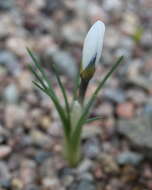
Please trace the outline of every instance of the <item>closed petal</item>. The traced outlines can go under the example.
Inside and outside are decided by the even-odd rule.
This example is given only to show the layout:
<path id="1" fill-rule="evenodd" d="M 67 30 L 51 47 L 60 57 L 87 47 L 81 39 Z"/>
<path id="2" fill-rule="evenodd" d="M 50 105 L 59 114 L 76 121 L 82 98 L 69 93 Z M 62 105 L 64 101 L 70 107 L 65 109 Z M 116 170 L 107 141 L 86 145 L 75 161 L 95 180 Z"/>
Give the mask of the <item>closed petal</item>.
<path id="1" fill-rule="evenodd" d="M 105 26 L 103 22 L 99 21 L 98 21 L 90 28 L 89 32 L 88 32 L 84 42 L 82 58 L 82 70 L 86 69 L 90 63 L 92 64 L 91 60 L 92 61 L 94 57 L 96 57 L 94 65 L 95 64 L 99 61 L 101 55 L 103 43 L 103 39 L 105 30 Z"/>

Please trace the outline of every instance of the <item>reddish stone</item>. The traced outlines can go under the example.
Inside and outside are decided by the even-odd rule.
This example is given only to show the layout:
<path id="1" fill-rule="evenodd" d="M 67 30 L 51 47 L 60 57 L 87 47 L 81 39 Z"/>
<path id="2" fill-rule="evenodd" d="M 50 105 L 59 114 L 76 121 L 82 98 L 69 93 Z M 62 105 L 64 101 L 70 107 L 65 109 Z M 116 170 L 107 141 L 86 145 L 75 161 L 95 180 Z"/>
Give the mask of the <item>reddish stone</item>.
<path id="1" fill-rule="evenodd" d="M 116 112 L 119 117 L 127 119 L 130 119 L 134 116 L 135 110 L 134 104 L 130 102 L 125 102 L 120 104 L 119 104 L 116 109 Z"/>
<path id="2" fill-rule="evenodd" d="M 11 147 L 10 147 L 6 145 L 1 145 L 0 148 L 0 159 L 2 159 L 6 157 L 10 154 L 12 150 Z"/>

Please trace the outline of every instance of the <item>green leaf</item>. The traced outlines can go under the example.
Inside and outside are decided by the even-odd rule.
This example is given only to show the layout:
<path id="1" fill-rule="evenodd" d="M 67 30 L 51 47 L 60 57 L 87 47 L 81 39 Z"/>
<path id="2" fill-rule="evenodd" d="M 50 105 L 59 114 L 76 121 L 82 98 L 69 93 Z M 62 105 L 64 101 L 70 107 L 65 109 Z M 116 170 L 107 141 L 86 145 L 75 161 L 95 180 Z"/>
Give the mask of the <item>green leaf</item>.
<path id="1" fill-rule="evenodd" d="M 51 98 L 58 112 L 63 125 L 64 131 L 66 137 L 69 138 L 70 134 L 69 127 L 70 129 L 69 123 L 66 116 L 63 108 L 60 104 L 56 99 L 56 98 L 49 93 L 51 92 L 47 90 L 45 91 L 47 95 Z"/>
<path id="2" fill-rule="evenodd" d="M 85 123 L 89 123 L 94 121 L 103 119 L 105 117 L 101 117 L 97 116 L 99 117 L 95 117 L 87 119 Z"/>
<path id="3" fill-rule="evenodd" d="M 69 102 L 68 101 L 66 92 L 64 87 L 60 78 L 59 73 L 56 66 L 53 64 L 53 69 L 57 80 L 59 85 L 64 98 L 66 109 L 66 110 L 68 114 L 68 117 L 70 113 L 70 109 Z"/>
<path id="4" fill-rule="evenodd" d="M 27 50 L 34 63 L 36 67 L 40 72 L 42 76 L 41 78 L 43 78 L 46 82 L 52 94 L 52 95 L 56 96 L 56 95 L 52 87 L 52 85 L 45 73 L 39 61 L 29 48 L 27 48 Z"/>
<path id="5" fill-rule="evenodd" d="M 47 88 L 43 81 L 43 79 L 41 79 L 41 77 L 36 73 L 31 65 L 29 65 L 29 67 L 31 71 L 35 77 L 40 83 L 43 87 L 45 90 Z"/>
<path id="6" fill-rule="evenodd" d="M 104 78 L 99 84 L 92 96 L 87 104 L 84 108 L 84 110 L 76 127 L 75 131 L 74 131 L 72 136 L 73 142 L 73 144 L 77 144 L 79 141 L 81 133 L 82 127 L 83 124 L 85 123 L 89 113 L 91 107 L 93 103 L 94 102 L 97 95 L 100 90 L 104 85 L 105 83 L 111 75 L 116 69 L 122 61 L 123 60 L 123 56 L 121 56 L 112 67 L 109 72 L 108 72 Z"/>
<path id="7" fill-rule="evenodd" d="M 66 108 L 67 115 L 68 125 L 68 130 L 70 134 L 71 132 L 71 120 L 70 109 L 69 102 L 68 101 L 66 92 L 61 80 L 58 73 L 57 67 L 53 64 L 53 69 L 57 80 L 60 87 L 61 91 L 63 95 Z"/>
<path id="8" fill-rule="evenodd" d="M 34 81 L 32 81 L 34 85 L 44 92 L 45 92 L 45 90 L 42 86 L 41 88 L 41 85 Z"/>
<path id="9" fill-rule="evenodd" d="M 54 104 L 58 112 L 64 128 L 64 132 L 67 138 L 70 136 L 69 129 L 70 126 L 69 125 L 68 120 L 65 113 L 63 108 L 59 102 L 59 101 L 53 89 L 51 84 L 48 79 L 47 76 L 46 76 L 44 71 L 40 64 L 36 58 L 33 54 L 31 50 L 27 48 L 27 50 L 33 61 L 36 67 L 40 72 L 42 76 L 40 77 L 34 70 L 30 65 L 30 68 L 31 70 L 35 76 L 42 86 L 43 87 L 43 91 L 40 87 L 42 87 L 37 83 L 34 84 L 50 97 Z M 45 85 L 43 81 L 44 79 L 45 81 L 46 82 L 48 86 Z"/>

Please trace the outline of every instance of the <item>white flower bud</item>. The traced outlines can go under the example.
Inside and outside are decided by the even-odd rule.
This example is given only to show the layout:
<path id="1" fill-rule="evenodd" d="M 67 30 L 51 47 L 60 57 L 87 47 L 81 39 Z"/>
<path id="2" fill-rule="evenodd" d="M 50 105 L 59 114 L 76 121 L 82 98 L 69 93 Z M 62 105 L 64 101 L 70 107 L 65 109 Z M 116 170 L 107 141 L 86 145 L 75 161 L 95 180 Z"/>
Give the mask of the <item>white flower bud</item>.
<path id="1" fill-rule="evenodd" d="M 81 72 L 85 71 L 87 68 L 93 66 L 94 69 L 96 67 L 94 66 L 98 63 L 101 56 L 102 49 L 103 45 L 103 41 L 105 29 L 105 26 L 103 22 L 99 21 L 97 21 L 90 29 L 88 32 L 84 42 L 82 57 L 82 65 Z"/>

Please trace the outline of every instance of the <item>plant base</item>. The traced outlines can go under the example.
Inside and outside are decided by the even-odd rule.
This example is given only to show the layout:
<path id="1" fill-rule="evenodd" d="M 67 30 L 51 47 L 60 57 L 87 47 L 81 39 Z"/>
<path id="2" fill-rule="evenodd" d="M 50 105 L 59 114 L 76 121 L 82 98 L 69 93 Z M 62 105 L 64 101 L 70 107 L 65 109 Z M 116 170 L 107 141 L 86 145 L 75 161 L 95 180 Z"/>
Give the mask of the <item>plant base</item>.
<path id="1" fill-rule="evenodd" d="M 81 159 L 81 155 L 80 148 L 79 144 L 75 145 L 72 144 L 72 143 L 65 141 L 64 142 L 64 153 L 63 151 L 64 156 L 68 163 L 70 167 L 76 167 L 80 161 Z"/>

